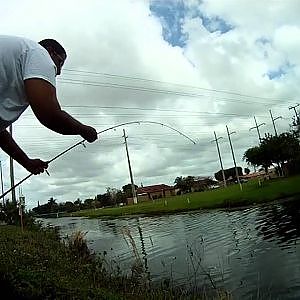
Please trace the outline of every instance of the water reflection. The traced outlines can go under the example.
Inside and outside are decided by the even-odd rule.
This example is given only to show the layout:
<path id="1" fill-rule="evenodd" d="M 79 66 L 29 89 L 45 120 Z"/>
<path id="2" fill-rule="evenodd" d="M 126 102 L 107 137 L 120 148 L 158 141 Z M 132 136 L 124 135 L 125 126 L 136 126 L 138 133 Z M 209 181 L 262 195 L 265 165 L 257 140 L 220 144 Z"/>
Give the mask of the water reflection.
<path id="1" fill-rule="evenodd" d="M 266 240 L 275 241 L 284 247 L 291 244 L 296 244 L 300 236 L 300 200 L 296 201 L 289 201 L 278 204 L 262 207 L 259 209 L 257 221 L 257 229 L 260 235 Z"/>
<path id="2" fill-rule="evenodd" d="M 117 225 L 115 221 L 107 220 L 103 221 L 97 220 L 98 222 L 99 229 L 100 231 L 105 230 L 109 229 L 110 233 L 111 231 L 116 238 L 119 234 L 117 229 Z"/>
<path id="3" fill-rule="evenodd" d="M 138 225 L 138 229 L 141 245 L 141 250 L 142 256 L 144 263 L 145 272 L 147 273 L 149 280 L 150 282 L 150 274 L 148 264 L 147 254 L 144 240 L 142 229 L 140 225 Z"/>
<path id="4" fill-rule="evenodd" d="M 131 272 L 133 265 L 139 257 L 148 281 L 153 282 L 166 282 L 170 280 L 178 286 L 184 285 L 192 289 L 205 287 L 209 289 L 222 288 L 231 293 L 233 299 L 300 299 L 300 201 L 292 201 L 279 204 L 256 207 L 234 211 L 193 212 L 182 214 L 154 217 L 143 217 L 93 220 L 74 218 L 53 219 L 51 223 L 60 226 L 63 234 L 68 234 L 72 230 L 77 229 L 88 232 L 87 237 L 91 248 L 100 253 L 107 251 L 109 257 L 117 261 L 122 269 Z"/>

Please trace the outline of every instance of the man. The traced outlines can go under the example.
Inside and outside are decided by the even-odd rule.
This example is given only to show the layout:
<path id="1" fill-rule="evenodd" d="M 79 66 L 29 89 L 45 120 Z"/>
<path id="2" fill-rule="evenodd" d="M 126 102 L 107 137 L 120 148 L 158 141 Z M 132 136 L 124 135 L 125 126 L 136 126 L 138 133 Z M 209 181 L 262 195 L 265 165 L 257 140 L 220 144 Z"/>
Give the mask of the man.
<path id="1" fill-rule="evenodd" d="M 56 76 L 60 75 L 62 67 L 67 57 L 66 52 L 62 46 L 55 40 L 49 39 L 44 40 L 38 43 L 24 38 L 0 35 L 0 147 L 9 155 L 30 172 L 34 174 L 42 173 L 48 167 L 47 163 L 39 159 L 32 159 L 28 157 L 16 143 L 6 129 L 10 125 L 19 118 L 19 117 L 29 105 L 40 123 L 51 130 L 64 135 L 79 135 L 90 143 L 97 139 L 97 133 L 95 129 L 81 123 L 62 110 L 57 99 L 56 92 Z"/>

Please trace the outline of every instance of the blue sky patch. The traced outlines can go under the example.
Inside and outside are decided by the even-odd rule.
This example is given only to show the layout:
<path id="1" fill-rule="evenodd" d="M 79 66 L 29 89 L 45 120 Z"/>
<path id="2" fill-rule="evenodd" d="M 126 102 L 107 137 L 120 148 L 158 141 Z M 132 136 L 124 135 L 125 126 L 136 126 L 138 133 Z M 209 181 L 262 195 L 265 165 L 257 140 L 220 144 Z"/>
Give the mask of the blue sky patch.
<path id="1" fill-rule="evenodd" d="M 185 18 L 200 18 L 204 27 L 210 32 L 212 33 L 217 31 L 223 34 L 235 28 L 219 16 L 207 16 L 201 11 L 199 6 L 192 6 L 194 7 L 187 6 L 183 0 L 152 0 L 150 3 L 150 9 L 153 14 L 160 19 L 162 26 L 164 39 L 168 42 L 173 46 L 185 47 L 188 38 L 188 34 L 182 31 L 182 26 Z M 200 22 L 198 26 L 201 26 Z"/>
<path id="2" fill-rule="evenodd" d="M 268 76 L 270 80 L 279 79 L 285 75 L 289 72 L 289 70 L 293 68 L 293 64 L 292 66 L 289 62 L 286 62 L 286 63 L 276 69 L 272 70 L 269 70 L 266 75 Z"/>
<path id="3" fill-rule="evenodd" d="M 286 73 L 287 72 L 282 69 L 284 68 L 279 67 L 281 68 L 279 68 L 276 70 L 272 70 L 268 71 L 267 75 L 269 78 L 271 80 L 279 78 L 282 76 L 284 76 Z"/>
<path id="4" fill-rule="evenodd" d="M 260 38 L 256 40 L 256 43 L 260 44 L 265 45 L 272 42 L 271 41 L 271 40 L 265 37 L 260 37 Z"/>
<path id="5" fill-rule="evenodd" d="M 173 46 L 177 46 L 184 47 L 185 43 L 187 39 L 187 35 L 182 32 L 182 23 L 185 16 L 185 7 L 182 1 L 151 1 L 150 8 L 151 12 L 160 19 L 162 26 L 164 39 L 169 42 Z"/>
<path id="6" fill-rule="evenodd" d="M 202 16 L 203 25 L 210 33 L 218 31 L 222 34 L 223 34 L 233 29 L 234 27 L 221 18 L 217 16 L 211 17 Z"/>

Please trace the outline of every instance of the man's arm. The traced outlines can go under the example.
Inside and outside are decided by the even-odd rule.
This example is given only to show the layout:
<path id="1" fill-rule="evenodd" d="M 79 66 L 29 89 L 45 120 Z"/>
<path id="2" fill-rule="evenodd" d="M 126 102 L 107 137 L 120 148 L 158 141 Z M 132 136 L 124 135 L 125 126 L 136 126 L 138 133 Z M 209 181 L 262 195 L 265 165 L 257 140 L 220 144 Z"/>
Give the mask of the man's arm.
<path id="1" fill-rule="evenodd" d="M 89 142 L 94 142 L 97 138 L 97 133 L 95 129 L 89 126 L 84 125 L 69 115 L 69 114 L 62 110 L 57 99 L 56 94 L 56 90 L 51 84 L 44 80 L 35 78 L 31 78 L 24 81 L 26 95 L 29 103 L 34 113 L 40 122 L 45 126 L 51 130 L 64 135 L 80 135 Z"/>
<path id="2" fill-rule="evenodd" d="M 48 163 L 45 162 L 39 159 L 30 159 L 22 150 L 16 143 L 11 136 L 5 129 L 4 131 L 0 132 L 0 147 L 10 156 L 29 171 L 30 173 L 37 174 L 44 172 L 44 169 L 48 168 Z"/>

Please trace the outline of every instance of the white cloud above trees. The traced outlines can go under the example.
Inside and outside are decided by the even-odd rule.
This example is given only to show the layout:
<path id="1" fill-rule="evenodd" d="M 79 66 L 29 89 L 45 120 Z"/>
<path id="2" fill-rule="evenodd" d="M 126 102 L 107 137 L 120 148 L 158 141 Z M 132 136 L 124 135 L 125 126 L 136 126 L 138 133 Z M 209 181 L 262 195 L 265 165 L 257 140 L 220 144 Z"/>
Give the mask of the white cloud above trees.
<path id="1" fill-rule="evenodd" d="M 137 184 L 172 184 L 176 176 L 197 175 L 211 175 L 219 169 L 215 146 L 212 142 L 214 129 L 224 137 L 221 145 L 225 167 L 232 167 L 232 161 L 226 136 L 225 125 L 236 131 L 233 140 L 239 165 L 245 166 L 241 159 L 245 150 L 257 142 L 257 135 L 248 129 L 253 126 L 253 116 L 269 125 L 262 127 L 262 134 L 272 130 L 268 109 L 272 109 L 274 115 L 281 115 L 286 119 L 276 122 L 279 132 L 287 130 L 293 113 L 287 109 L 289 105 L 299 102 L 300 63 L 299 59 L 300 37 L 300 14 L 297 1 L 272 1 L 272 5 L 259 1 L 254 2 L 230 0 L 224 1 L 209 0 L 199 1 L 184 1 L 187 11 L 182 20 L 182 34 L 186 34 L 185 47 L 173 46 L 164 38 L 162 19 L 150 9 L 157 1 L 124 0 L 120 1 L 43 1 L 43 6 L 36 0 L 21 1 L 12 0 L 3 4 L 0 14 L 1 20 L 0 33 L 22 36 L 36 40 L 53 36 L 67 48 L 68 58 L 61 77 L 58 81 L 58 96 L 65 109 L 82 121 L 100 130 L 118 123 L 140 119 L 164 122 L 177 128 L 198 141 L 197 145 L 193 145 L 179 136 L 159 126 L 142 126 L 134 125 L 126 128 L 134 175 Z M 33 177 L 22 186 L 30 207 L 53 197 L 61 201 L 74 201 L 79 197 L 83 199 L 104 192 L 106 187 L 120 188 L 129 182 L 127 164 L 121 129 L 103 134 L 98 142 L 85 148 L 77 148 L 52 164 L 49 169 L 51 176 L 43 175 Z M 57 135 L 42 127 L 28 110 L 14 126 L 16 139 L 30 156 L 48 159 L 78 140 L 80 137 L 66 137 Z M 215 22 L 211 28 L 219 28 L 221 20 L 233 28 L 223 34 L 219 31 L 209 30 L 201 17 L 205 16 Z M 5 176 L 5 187 L 8 188 L 8 157 L 1 152 L 0 157 L 4 164 Z M 16 180 L 21 179 L 27 173 L 16 163 Z M 78 73 L 70 70 L 83 70 L 95 73 Z M 154 81 L 138 80 L 143 77 Z M 270 72 L 275 76 L 271 81 Z M 84 107 L 69 107 L 75 105 Z"/>

